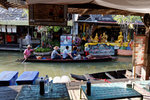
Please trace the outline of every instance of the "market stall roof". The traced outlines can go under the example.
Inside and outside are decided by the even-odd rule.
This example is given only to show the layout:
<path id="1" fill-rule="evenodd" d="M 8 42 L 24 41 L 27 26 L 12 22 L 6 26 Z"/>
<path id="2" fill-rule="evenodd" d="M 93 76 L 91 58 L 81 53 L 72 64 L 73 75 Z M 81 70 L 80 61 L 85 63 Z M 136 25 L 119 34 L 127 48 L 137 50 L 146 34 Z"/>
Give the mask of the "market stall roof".
<path id="1" fill-rule="evenodd" d="M 123 14 L 127 15 L 125 14 L 138 15 L 143 15 L 145 13 L 150 13 L 150 1 L 148 0 L 120 0 L 122 1 L 118 0 L 28 0 L 28 4 L 36 4 L 40 3 L 49 4 L 65 4 L 69 5 L 69 12 L 83 14 L 95 14 L 97 13 L 102 14 L 100 13 L 105 14 Z"/>

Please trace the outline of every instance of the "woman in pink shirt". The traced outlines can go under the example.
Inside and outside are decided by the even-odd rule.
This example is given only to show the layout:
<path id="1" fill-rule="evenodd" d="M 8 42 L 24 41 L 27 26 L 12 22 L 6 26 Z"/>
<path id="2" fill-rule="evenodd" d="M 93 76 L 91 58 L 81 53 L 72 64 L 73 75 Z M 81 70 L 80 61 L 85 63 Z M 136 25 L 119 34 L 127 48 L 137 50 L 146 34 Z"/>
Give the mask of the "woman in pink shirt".
<path id="1" fill-rule="evenodd" d="M 25 49 L 24 54 L 24 59 L 30 58 L 31 56 L 31 52 L 35 51 L 32 49 L 31 48 L 30 44 L 29 46 L 28 44 L 27 49 Z"/>

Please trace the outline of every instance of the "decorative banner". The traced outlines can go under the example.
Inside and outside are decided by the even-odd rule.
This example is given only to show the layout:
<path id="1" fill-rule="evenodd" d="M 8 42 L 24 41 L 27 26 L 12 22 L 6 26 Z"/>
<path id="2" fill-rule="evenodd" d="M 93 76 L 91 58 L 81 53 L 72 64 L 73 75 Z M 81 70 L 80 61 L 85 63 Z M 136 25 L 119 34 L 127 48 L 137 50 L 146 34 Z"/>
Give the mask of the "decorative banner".
<path id="1" fill-rule="evenodd" d="M 71 53 L 72 49 L 72 36 L 70 35 L 62 35 L 60 38 L 60 51 L 62 55 L 63 53 L 63 52 L 66 48 L 66 46 L 69 46 L 69 53 Z"/>
<path id="2" fill-rule="evenodd" d="M 144 66 L 144 56 L 145 48 L 146 38 L 145 34 L 144 36 L 136 36 L 135 34 L 134 39 L 135 39 L 134 42 L 134 62 L 135 60 L 134 65 L 137 66 L 135 65 L 140 65 Z"/>
<path id="3" fill-rule="evenodd" d="M 110 55 L 114 55 L 115 54 L 114 47 L 112 46 L 108 46 L 104 44 L 98 44 L 96 45 L 90 45 L 88 46 L 89 50 L 88 49 L 89 53 L 89 54 L 94 55 L 105 55 L 103 56 Z"/>
<path id="4" fill-rule="evenodd" d="M 61 25 L 66 26 L 67 24 L 67 7 L 66 5 L 62 5 L 46 4 L 32 4 L 34 5 L 29 5 L 29 24 L 32 25 L 48 25 L 63 26 Z"/>

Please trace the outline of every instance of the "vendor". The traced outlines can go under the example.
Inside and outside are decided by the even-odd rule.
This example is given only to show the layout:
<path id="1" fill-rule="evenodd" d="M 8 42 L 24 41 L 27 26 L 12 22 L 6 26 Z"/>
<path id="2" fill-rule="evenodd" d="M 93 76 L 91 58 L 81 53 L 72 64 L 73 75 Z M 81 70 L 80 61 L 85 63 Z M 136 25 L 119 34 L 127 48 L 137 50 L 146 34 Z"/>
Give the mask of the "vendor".
<path id="1" fill-rule="evenodd" d="M 31 46 L 29 45 L 28 44 L 27 49 L 26 48 L 23 54 L 24 54 L 24 59 L 32 58 L 36 58 L 35 55 L 31 55 L 31 53 L 35 50 L 31 49 Z"/>

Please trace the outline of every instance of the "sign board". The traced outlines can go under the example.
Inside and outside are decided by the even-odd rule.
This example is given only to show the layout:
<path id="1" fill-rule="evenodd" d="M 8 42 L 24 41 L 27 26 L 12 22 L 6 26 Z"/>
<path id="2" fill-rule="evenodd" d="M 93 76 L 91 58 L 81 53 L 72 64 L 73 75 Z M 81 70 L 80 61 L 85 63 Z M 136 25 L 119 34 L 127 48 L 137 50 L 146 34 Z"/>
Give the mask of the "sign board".
<path id="1" fill-rule="evenodd" d="M 135 65 L 141 66 L 139 65 L 144 66 L 144 58 L 145 46 L 146 40 L 146 36 L 144 35 L 140 36 L 142 35 L 137 36 L 139 35 L 135 35 L 134 38 L 135 39 L 134 42 L 134 65 L 137 66 Z"/>
<path id="2" fill-rule="evenodd" d="M 66 46 L 69 46 L 69 53 L 71 53 L 72 49 L 72 36 L 70 35 L 62 35 L 60 38 L 60 51 L 62 55 L 63 53 L 63 52 L 66 48 Z"/>
<path id="3" fill-rule="evenodd" d="M 46 4 L 32 4 L 34 5 L 29 5 L 29 24 L 32 25 L 49 25 L 62 26 L 66 26 L 67 24 L 67 7 L 66 5 L 62 5 Z"/>
<path id="4" fill-rule="evenodd" d="M 114 47 L 112 46 L 108 46 L 104 44 L 99 44 L 95 45 L 90 45 L 88 46 L 89 50 L 89 54 L 97 56 L 95 55 L 105 55 L 103 56 L 108 55 L 114 55 L 115 54 Z"/>

